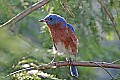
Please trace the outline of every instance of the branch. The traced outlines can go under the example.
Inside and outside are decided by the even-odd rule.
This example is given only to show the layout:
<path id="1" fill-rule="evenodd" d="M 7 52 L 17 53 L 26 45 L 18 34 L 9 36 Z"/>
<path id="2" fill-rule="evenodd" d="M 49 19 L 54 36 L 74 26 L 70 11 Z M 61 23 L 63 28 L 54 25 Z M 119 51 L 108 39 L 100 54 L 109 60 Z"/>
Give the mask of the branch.
<path id="1" fill-rule="evenodd" d="M 98 0 L 98 1 L 105 10 L 111 21 L 114 27 L 116 33 L 120 41 L 120 35 L 116 25 L 116 23 L 113 16 L 105 4 L 100 0 Z"/>
<path id="2" fill-rule="evenodd" d="M 118 59 L 112 62 L 114 64 L 118 62 L 120 62 L 120 59 Z"/>
<path id="3" fill-rule="evenodd" d="M 49 2 L 51 1 L 49 0 L 42 0 L 44 1 L 40 1 L 32 5 L 32 6 L 18 14 L 14 17 L 2 25 L 0 27 L 1 28 L 5 26 L 12 26 L 12 25 L 17 23 L 18 22 L 26 16 L 30 14 L 32 12 L 38 9 L 39 8 L 40 8 Z"/>
<path id="4" fill-rule="evenodd" d="M 92 67 L 97 67 L 110 68 L 120 69 L 120 65 L 119 64 L 115 64 L 104 62 L 100 62 L 86 61 L 79 61 L 81 62 L 77 61 L 72 61 L 74 62 L 66 61 L 58 61 L 60 62 L 55 62 L 47 64 L 41 65 L 40 65 L 37 67 L 31 67 L 19 70 L 9 74 L 9 75 L 6 76 L 11 76 L 11 75 L 25 71 L 36 70 L 44 70 L 52 68 L 60 67 L 64 66 L 68 66 L 72 65 L 77 66 Z"/>

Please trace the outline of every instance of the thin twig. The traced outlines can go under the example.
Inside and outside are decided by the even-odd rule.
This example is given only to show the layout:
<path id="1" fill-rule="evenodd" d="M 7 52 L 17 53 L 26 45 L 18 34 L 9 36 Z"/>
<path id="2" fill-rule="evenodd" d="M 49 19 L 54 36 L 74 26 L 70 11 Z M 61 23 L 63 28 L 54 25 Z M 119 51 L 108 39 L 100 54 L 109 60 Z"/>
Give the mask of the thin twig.
<path id="1" fill-rule="evenodd" d="M 105 10 L 110 19 L 112 23 L 116 33 L 120 41 L 120 37 L 119 30 L 117 28 L 117 26 L 113 16 L 105 4 L 100 0 L 98 0 L 98 1 Z"/>
<path id="2" fill-rule="evenodd" d="M 111 74 L 110 72 L 100 65 L 96 63 L 95 64 L 99 66 L 106 72 L 107 72 L 107 73 L 112 79 L 113 80 L 115 79 Z M 93 63 L 94 63 L 94 62 L 93 61 Z"/>
<path id="3" fill-rule="evenodd" d="M 8 76 L 18 73 L 25 71 L 36 70 L 44 70 L 52 68 L 60 67 L 65 66 L 70 66 L 71 65 L 78 66 L 91 67 L 98 67 L 111 68 L 120 69 L 120 65 L 119 64 L 115 64 L 104 62 L 100 62 L 86 61 L 79 61 L 81 62 L 77 61 L 72 61 L 72 64 L 68 61 L 58 61 L 60 62 L 55 62 L 47 64 L 41 65 L 40 65 L 37 67 L 31 67 L 19 70 L 9 74 Z M 96 64 L 97 64 L 97 65 L 96 66 Z"/>
<path id="4" fill-rule="evenodd" d="M 70 14 L 74 19 L 75 17 L 74 13 L 70 10 L 70 8 L 67 3 L 66 0 L 63 0 L 63 2 L 60 2 L 61 5 L 66 12 L 68 12 L 68 14 Z"/>
<path id="5" fill-rule="evenodd" d="M 30 14 L 32 12 L 38 9 L 48 3 L 50 0 L 43 0 L 41 1 L 40 1 L 32 5 L 32 6 L 18 14 L 14 17 L 8 21 L 6 22 L 2 25 L 0 27 L 1 28 L 5 26 L 11 26 L 15 24 L 25 17 L 26 16 Z"/>
<path id="6" fill-rule="evenodd" d="M 120 59 L 116 60 L 111 63 L 114 64 L 118 62 L 120 62 Z"/>
<path id="7" fill-rule="evenodd" d="M 28 67 L 30 68 L 26 68 L 15 71 L 7 75 L 8 76 L 10 76 L 21 72 L 33 70 L 36 70 L 35 67 Z"/>

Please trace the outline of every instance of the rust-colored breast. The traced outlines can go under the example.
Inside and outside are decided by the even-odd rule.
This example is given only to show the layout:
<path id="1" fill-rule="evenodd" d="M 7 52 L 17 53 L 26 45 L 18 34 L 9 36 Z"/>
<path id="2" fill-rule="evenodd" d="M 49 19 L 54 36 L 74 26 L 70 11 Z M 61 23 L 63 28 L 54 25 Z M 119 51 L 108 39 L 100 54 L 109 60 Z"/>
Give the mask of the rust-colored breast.
<path id="1" fill-rule="evenodd" d="M 49 26 L 49 29 L 50 33 L 53 43 L 56 48 L 56 50 L 61 51 L 63 51 L 63 53 L 68 53 L 74 55 L 78 54 L 77 53 L 77 48 L 78 40 L 75 34 L 67 27 L 61 27 L 53 26 Z M 62 45 L 66 50 L 62 50 L 63 49 L 61 48 L 57 47 Z M 62 44 L 57 44 L 57 43 L 61 43 Z M 60 50 L 58 49 L 62 49 Z"/>

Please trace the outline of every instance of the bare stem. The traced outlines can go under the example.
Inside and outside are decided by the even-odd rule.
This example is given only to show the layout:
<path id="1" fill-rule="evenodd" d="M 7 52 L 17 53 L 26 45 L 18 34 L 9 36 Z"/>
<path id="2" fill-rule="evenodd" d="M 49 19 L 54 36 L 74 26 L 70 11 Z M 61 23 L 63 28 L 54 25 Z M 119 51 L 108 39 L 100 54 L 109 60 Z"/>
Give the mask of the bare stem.
<path id="1" fill-rule="evenodd" d="M 25 71 L 36 70 L 44 70 L 54 68 L 56 67 L 69 66 L 71 65 L 78 66 L 91 67 L 96 67 L 109 68 L 120 69 L 120 65 L 119 64 L 115 64 L 104 62 L 100 62 L 86 61 L 79 61 L 81 62 L 77 61 L 72 61 L 72 64 L 68 61 L 58 61 L 60 62 L 55 62 L 47 64 L 41 65 L 40 65 L 37 67 L 31 67 L 19 70 L 9 74 L 8 76 L 18 73 Z"/>
<path id="2" fill-rule="evenodd" d="M 18 14 L 14 17 L 8 21 L 1 25 L 0 24 L 0 28 L 4 27 L 5 26 L 11 26 L 15 24 L 25 17 L 26 16 L 30 14 L 32 12 L 38 9 L 48 3 L 50 0 L 42 0 L 44 1 L 40 1 L 32 5 L 32 6 Z"/>
<path id="3" fill-rule="evenodd" d="M 116 33 L 120 41 L 120 35 L 116 25 L 116 23 L 113 16 L 105 4 L 100 0 L 98 0 L 98 1 L 105 10 L 110 19 L 112 23 Z"/>

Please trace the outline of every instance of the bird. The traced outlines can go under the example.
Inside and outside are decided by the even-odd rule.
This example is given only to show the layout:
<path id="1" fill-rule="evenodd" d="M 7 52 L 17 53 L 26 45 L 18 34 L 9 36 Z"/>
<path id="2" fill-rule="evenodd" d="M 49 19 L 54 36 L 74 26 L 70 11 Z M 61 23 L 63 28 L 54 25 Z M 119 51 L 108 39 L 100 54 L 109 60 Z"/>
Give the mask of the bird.
<path id="1" fill-rule="evenodd" d="M 54 49 L 59 52 L 64 52 L 62 53 L 67 54 L 71 56 L 72 55 L 76 57 L 74 58 L 76 58 L 78 51 L 78 39 L 74 32 L 75 32 L 74 29 L 71 24 L 67 23 L 67 21 L 61 16 L 57 14 L 48 14 L 44 19 L 40 19 L 39 22 L 45 22 L 47 24 L 50 34 L 50 35 L 52 39 Z M 72 65 L 71 64 L 70 69 L 71 75 L 75 77 L 78 77 L 78 72 L 76 67 Z"/>

